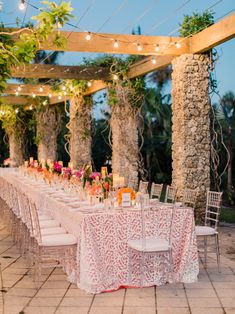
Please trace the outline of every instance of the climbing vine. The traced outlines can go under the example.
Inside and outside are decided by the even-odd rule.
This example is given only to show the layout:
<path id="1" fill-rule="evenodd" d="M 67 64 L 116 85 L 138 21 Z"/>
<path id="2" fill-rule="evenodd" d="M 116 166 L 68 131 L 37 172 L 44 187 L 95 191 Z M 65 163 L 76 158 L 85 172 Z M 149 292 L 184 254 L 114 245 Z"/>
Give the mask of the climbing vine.
<path id="1" fill-rule="evenodd" d="M 28 27 L 20 29 L 16 31 L 10 32 L 10 30 L 3 27 L 0 28 L 0 91 L 4 90 L 6 86 L 6 82 L 11 76 L 11 68 L 19 64 L 28 64 L 34 59 L 36 52 L 42 48 L 42 44 L 46 42 L 50 39 L 50 43 L 58 47 L 62 47 L 66 44 L 66 39 L 62 37 L 58 28 L 62 27 L 69 19 L 72 15 L 71 13 L 72 9 L 69 2 L 62 2 L 58 5 L 54 2 L 44 1 L 46 8 L 39 9 L 41 12 L 36 16 L 31 18 L 36 21 L 35 27 Z M 16 38 L 20 38 L 17 41 Z"/>

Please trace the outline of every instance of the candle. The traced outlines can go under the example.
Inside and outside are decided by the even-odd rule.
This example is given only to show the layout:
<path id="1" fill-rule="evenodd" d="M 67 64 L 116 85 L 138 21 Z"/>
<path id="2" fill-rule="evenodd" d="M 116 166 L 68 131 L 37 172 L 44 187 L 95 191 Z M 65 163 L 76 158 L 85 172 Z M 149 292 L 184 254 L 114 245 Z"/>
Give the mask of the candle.
<path id="1" fill-rule="evenodd" d="M 102 178 L 105 178 L 107 175 L 107 167 L 101 167 L 101 174 Z"/>
<path id="2" fill-rule="evenodd" d="M 30 157 L 29 160 L 30 163 L 33 163 L 34 159 L 33 157 Z"/>
<path id="3" fill-rule="evenodd" d="M 68 165 L 69 168 L 73 169 L 73 163 L 71 162 L 69 162 Z"/>
<path id="4" fill-rule="evenodd" d="M 113 173 L 113 185 L 114 189 L 116 187 L 118 187 L 119 181 L 119 175 L 114 173 Z"/>

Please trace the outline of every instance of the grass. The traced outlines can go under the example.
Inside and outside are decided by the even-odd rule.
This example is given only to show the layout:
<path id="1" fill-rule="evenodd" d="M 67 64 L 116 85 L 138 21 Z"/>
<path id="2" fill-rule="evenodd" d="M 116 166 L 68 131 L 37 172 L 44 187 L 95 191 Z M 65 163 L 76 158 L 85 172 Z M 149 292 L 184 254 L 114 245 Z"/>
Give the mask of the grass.
<path id="1" fill-rule="evenodd" d="M 235 223 L 235 208 L 224 207 L 221 209 L 220 220 L 220 221 L 230 223 Z"/>

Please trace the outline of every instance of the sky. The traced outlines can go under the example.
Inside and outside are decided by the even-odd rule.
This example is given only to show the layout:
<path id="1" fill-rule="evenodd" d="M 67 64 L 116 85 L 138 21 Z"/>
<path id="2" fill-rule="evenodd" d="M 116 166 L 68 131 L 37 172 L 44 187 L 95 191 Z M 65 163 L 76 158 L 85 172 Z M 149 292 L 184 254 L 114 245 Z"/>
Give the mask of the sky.
<path id="1" fill-rule="evenodd" d="M 178 27 L 185 14 L 191 15 L 194 12 L 201 13 L 210 8 L 215 14 L 215 20 L 217 21 L 230 12 L 235 12 L 235 0 L 136 0 L 72 0 L 70 5 L 74 8 L 73 15 L 76 17 L 70 21 L 71 24 L 76 25 L 77 29 L 67 25 L 64 29 L 75 31 L 86 31 L 108 33 L 116 33 L 129 34 L 140 25 L 142 35 L 178 36 Z M 218 81 L 218 89 L 221 95 L 230 90 L 235 93 L 235 77 L 234 73 L 235 65 L 235 38 L 217 47 L 219 58 L 216 65 L 216 77 Z M 27 10 L 21 12 L 18 8 L 19 0 L 0 0 L 0 7 L 2 1 L 2 9 L 0 12 L 0 21 L 10 27 L 16 27 L 16 19 L 20 20 L 19 25 L 28 22 L 32 16 L 37 15 L 40 11 L 27 4 Z M 79 65 L 82 61 L 84 57 L 93 57 L 97 55 L 93 53 L 65 53 L 59 58 L 58 63 L 65 65 Z M 32 5 L 38 7 L 43 7 L 42 2 L 35 0 L 26 0 Z M 55 0 L 56 4 L 61 1 Z"/>

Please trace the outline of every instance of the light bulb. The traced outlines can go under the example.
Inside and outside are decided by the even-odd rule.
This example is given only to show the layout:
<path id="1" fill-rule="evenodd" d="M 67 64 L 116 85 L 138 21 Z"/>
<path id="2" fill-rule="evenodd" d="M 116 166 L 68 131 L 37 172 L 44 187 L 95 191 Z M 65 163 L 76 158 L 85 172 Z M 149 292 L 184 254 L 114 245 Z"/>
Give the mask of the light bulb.
<path id="1" fill-rule="evenodd" d="M 36 96 L 36 94 L 33 93 L 32 96 L 34 99 Z"/>
<path id="2" fill-rule="evenodd" d="M 92 84 L 89 80 L 87 83 L 88 88 L 89 86 L 90 88 Z"/>
<path id="3" fill-rule="evenodd" d="M 58 100 L 61 100 L 62 98 L 62 96 L 60 94 L 58 97 Z"/>
<path id="4" fill-rule="evenodd" d="M 21 86 L 18 86 L 17 90 L 20 91 L 22 90 Z"/>
<path id="5" fill-rule="evenodd" d="M 142 51 L 143 48 L 142 47 L 139 43 L 137 46 L 137 50 L 140 51 Z"/>
<path id="6" fill-rule="evenodd" d="M 66 88 L 63 84 L 62 89 L 64 92 L 66 89 Z"/>
<path id="7" fill-rule="evenodd" d="M 181 48 L 181 43 L 180 42 L 176 42 L 175 44 L 176 48 Z"/>
<path id="8" fill-rule="evenodd" d="M 152 64 L 156 64 L 156 59 L 154 58 L 151 60 Z"/>
<path id="9" fill-rule="evenodd" d="M 23 10 L 21 11 L 25 10 L 25 6 L 26 8 L 25 4 L 25 0 L 20 0 L 19 5 L 19 10 Z"/>
<path id="10" fill-rule="evenodd" d="M 51 98 L 53 96 L 50 94 L 48 94 L 48 97 Z"/>
<path id="11" fill-rule="evenodd" d="M 19 94 L 19 92 L 17 90 L 15 94 L 17 97 Z"/>
<path id="12" fill-rule="evenodd" d="M 67 94 L 67 92 L 65 90 L 64 93 L 65 97 Z"/>
<path id="13" fill-rule="evenodd" d="M 45 100 L 44 102 L 43 100 L 43 105 L 46 106 L 47 104 L 47 100 Z"/>
<path id="14" fill-rule="evenodd" d="M 43 92 L 43 87 L 40 87 L 39 90 L 39 92 Z"/>
<path id="15" fill-rule="evenodd" d="M 15 110 L 16 115 L 19 111 L 19 109 L 17 107 Z"/>
<path id="16" fill-rule="evenodd" d="M 113 80 L 118 80 L 118 75 L 116 74 L 113 75 Z"/>
<path id="17" fill-rule="evenodd" d="M 88 32 L 85 37 L 85 38 L 87 41 L 91 40 L 91 36 L 90 32 Z"/>
<path id="18" fill-rule="evenodd" d="M 160 51 L 160 48 L 158 44 L 155 46 L 155 51 L 158 52 Z"/>
<path id="19" fill-rule="evenodd" d="M 119 46 L 119 44 L 117 40 L 115 40 L 114 45 L 113 43 L 114 48 L 118 48 Z"/>
<path id="20" fill-rule="evenodd" d="M 32 110 L 33 109 L 33 105 L 30 105 L 29 108 L 29 110 Z"/>

